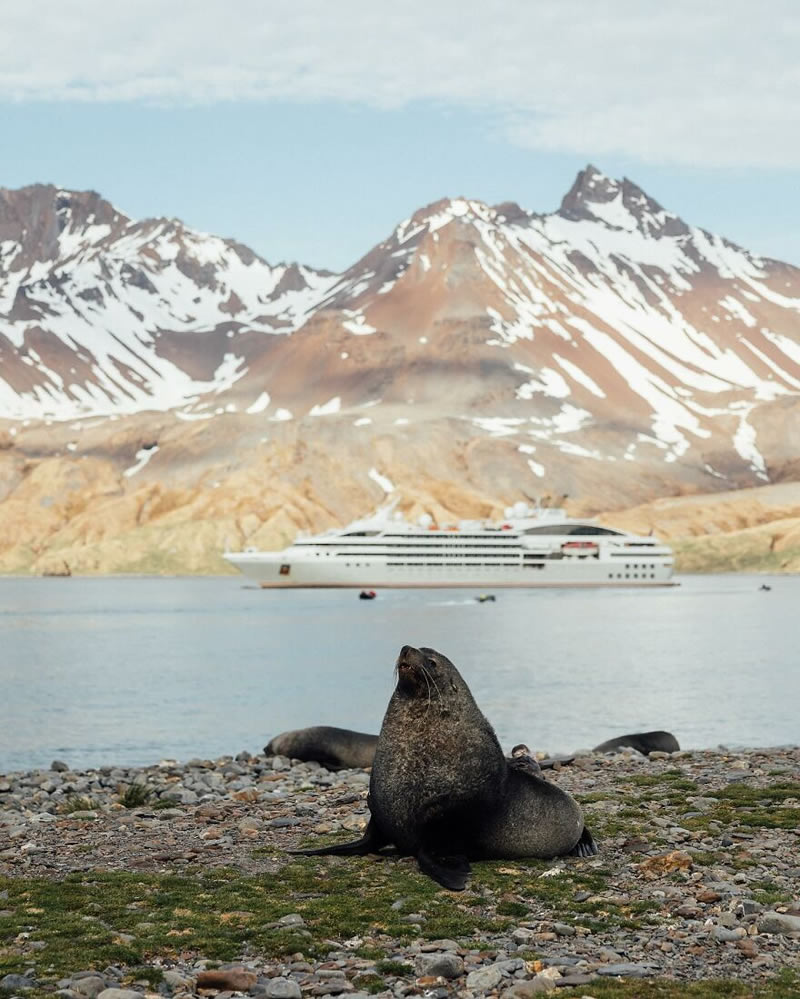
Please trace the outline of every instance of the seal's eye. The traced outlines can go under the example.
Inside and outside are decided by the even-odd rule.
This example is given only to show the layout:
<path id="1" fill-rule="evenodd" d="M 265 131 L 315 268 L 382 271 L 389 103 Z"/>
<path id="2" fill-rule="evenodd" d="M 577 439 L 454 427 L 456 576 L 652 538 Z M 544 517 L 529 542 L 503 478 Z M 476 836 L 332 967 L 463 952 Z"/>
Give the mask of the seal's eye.
<path id="1" fill-rule="evenodd" d="M 437 664 L 435 660 L 429 657 L 426 660 L 426 665 L 430 668 L 436 668 Z"/>

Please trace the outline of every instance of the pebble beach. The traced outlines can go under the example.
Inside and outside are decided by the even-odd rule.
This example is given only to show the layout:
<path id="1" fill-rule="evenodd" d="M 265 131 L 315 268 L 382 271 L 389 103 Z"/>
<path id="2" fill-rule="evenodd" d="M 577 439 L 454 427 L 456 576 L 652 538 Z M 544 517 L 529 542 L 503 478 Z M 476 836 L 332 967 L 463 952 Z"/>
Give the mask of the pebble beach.
<path id="1" fill-rule="evenodd" d="M 546 775 L 578 798 L 601 851 L 595 858 L 476 863 L 466 892 L 448 893 L 419 873 L 414 859 L 397 857 L 296 857 L 287 850 L 358 837 L 367 819 L 368 770 L 330 771 L 315 763 L 243 753 L 214 760 L 162 761 L 150 767 L 73 771 L 66 761 L 54 761 L 49 769 L 0 775 L 0 988 L 6 996 L 54 992 L 66 999 L 137 999 L 145 995 L 188 996 L 242 993 L 281 999 L 309 996 L 501 996 L 513 999 L 556 990 L 567 996 L 678 995 L 687 983 L 728 982 L 741 989 L 725 995 L 800 996 L 800 748 L 732 750 L 721 747 L 711 752 L 583 754 Z M 667 991 L 645 992 L 651 982 Z"/>

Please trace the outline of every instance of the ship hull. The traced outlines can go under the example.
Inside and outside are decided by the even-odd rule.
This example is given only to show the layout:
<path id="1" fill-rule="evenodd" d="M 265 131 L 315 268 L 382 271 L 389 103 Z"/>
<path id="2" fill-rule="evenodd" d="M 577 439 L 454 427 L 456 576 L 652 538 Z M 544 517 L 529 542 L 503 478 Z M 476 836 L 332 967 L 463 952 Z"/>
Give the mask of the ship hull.
<path id="1" fill-rule="evenodd" d="M 276 555 L 261 553 L 230 553 L 224 557 L 241 572 L 264 588 L 353 588 L 366 589 L 389 588 L 524 588 L 547 587 L 659 587 L 676 585 L 672 579 L 672 565 L 649 556 L 640 560 L 630 555 L 626 568 L 609 560 L 568 558 L 549 560 L 538 566 L 506 565 L 499 566 L 449 565 L 394 566 L 383 564 L 325 564 L 325 560 L 317 561 L 295 560 L 286 552 Z"/>

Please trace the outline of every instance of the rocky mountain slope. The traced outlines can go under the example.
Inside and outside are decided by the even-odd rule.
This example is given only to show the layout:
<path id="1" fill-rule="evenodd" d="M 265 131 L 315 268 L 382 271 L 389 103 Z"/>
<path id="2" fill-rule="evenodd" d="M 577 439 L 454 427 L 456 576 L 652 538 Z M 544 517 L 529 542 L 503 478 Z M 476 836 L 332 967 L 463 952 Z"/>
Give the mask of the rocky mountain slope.
<path id="1" fill-rule="evenodd" d="M 425 511 L 442 517 L 490 515 L 516 499 L 567 494 L 575 512 L 614 511 L 666 495 L 724 490 L 800 479 L 800 269 L 758 256 L 677 218 L 628 180 L 614 181 L 590 166 L 581 172 L 556 213 L 534 215 L 511 203 L 491 207 L 468 199 L 445 199 L 415 213 L 344 273 L 336 275 L 293 264 L 272 266 L 238 243 L 192 231 L 176 220 L 132 221 L 97 195 L 40 186 L 0 192 L 0 569 L 35 567 L 61 549 L 86 568 L 152 566 L 200 568 L 225 545 L 283 543 L 298 528 L 322 528 L 360 516 L 391 496 L 411 515 Z"/>

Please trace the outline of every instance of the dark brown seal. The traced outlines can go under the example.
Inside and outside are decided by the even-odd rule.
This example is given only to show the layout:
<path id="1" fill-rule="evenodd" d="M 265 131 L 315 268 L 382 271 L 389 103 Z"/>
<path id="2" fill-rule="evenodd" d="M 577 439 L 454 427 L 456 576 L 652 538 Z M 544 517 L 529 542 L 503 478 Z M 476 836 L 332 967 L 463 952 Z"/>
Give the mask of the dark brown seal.
<path id="1" fill-rule="evenodd" d="M 454 890 L 465 888 L 470 859 L 548 857 L 570 853 L 581 856 L 597 852 L 593 840 L 584 826 L 580 807 L 565 791 L 537 776 L 528 753 L 513 761 L 505 759 L 493 729 L 476 704 L 466 683 L 449 659 L 432 649 L 404 646 L 397 661 L 397 685 L 391 697 L 376 746 L 368 801 L 371 817 L 361 841 L 299 852 L 310 854 L 363 854 L 394 844 L 401 853 L 415 855 L 421 869 L 445 887 Z"/>
<path id="2" fill-rule="evenodd" d="M 649 732 L 628 734 L 607 740 L 594 748 L 592 752 L 614 752 L 623 748 L 632 748 L 646 756 L 652 751 L 675 752 L 680 749 L 677 739 L 670 732 L 658 730 Z"/>
<path id="3" fill-rule="evenodd" d="M 280 755 L 303 761 L 317 761 L 328 769 L 359 768 L 371 767 L 378 739 L 377 736 L 332 726 L 315 726 L 303 729 L 287 731 L 276 736 L 263 748 L 266 756 Z"/>

